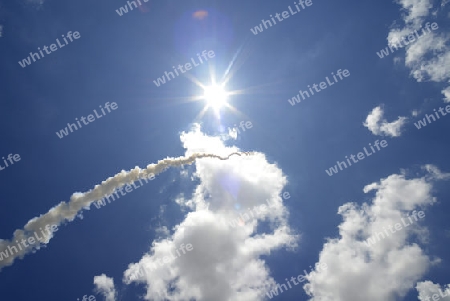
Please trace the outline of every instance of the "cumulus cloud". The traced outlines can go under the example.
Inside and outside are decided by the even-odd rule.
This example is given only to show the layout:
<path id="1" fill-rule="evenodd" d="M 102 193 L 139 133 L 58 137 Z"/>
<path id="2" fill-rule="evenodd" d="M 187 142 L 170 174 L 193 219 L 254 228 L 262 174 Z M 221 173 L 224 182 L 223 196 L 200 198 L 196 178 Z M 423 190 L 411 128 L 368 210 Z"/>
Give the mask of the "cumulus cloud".
<path id="1" fill-rule="evenodd" d="M 189 204 L 191 209 L 182 222 L 174 227 L 172 236 L 153 242 L 151 249 L 138 262 L 130 264 L 123 277 L 124 284 L 144 283 L 147 291 L 144 298 L 148 300 L 179 300 L 254 301 L 264 299 L 266 290 L 274 287 L 275 283 L 265 262 L 260 256 L 267 255 L 277 249 L 295 245 L 298 238 L 290 228 L 287 222 L 288 212 L 279 194 L 287 183 L 287 179 L 276 165 L 268 162 L 263 154 L 257 153 L 252 156 L 233 157 L 226 161 L 204 159 L 196 162 L 196 171 L 194 175 L 199 181 L 191 199 L 187 200 L 176 199 L 178 204 Z M 229 153 L 239 151 L 234 147 L 226 147 L 219 138 L 205 136 L 197 126 L 193 131 L 181 134 L 181 139 L 186 149 L 186 156 L 199 152 Z M 228 222 L 237 218 L 241 214 L 248 214 L 248 219 L 238 227 L 231 227 Z M 273 207 L 252 216 L 248 209 L 268 203 Z M 176 252 L 182 244 L 191 244 L 193 249 L 179 256 Z M 269 227 L 261 234 L 256 229 L 263 223 Z"/>
<path id="2" fill-rule="evenodd" d="M 364 187 L 364 193 L 374 192 L 374 196 L 370 204 L 364 203 L 360 206 L 354 203 L 348 203 L 339 207 L 338 212 L 343 217 L 343 221 L 339 226 L 339 238 L 328 239 L 319 255 L 319 263 L 325 263 L 329 266 L 327 272 L 319 270 L 312 271 L 307 277 L 309 283 L 305 284 L 304 289 L 313 301 L 317 300 L 326 301 L 357 301 L 361 300 L 376 301 L 396 300 L 405 296 L 418 280 L 422 278 L 432 264 L 439 263 L 438 259 L 430 259 L 419 245 L 425 243 L 428 232 L 423 225 L 425 218 L 412 224 L 385 237 L 373 245 L 367 244 L 365 240 L 379 232 L 389 229 L 413 210 L 424 209 L 437 201 L 432 195 L 432 181 L 442 179 L 442 173 L 436 167 L 428 166 L 428 170 L 433 170 L 434 174 L 428 174 L 420 178 L 407 179 L 405 174 L 394 174 Z"/>
<path id="3" fill-rule="evenodd" d="M 382 106 L 377 106 L 379 107 L 375 107 L 367 117 L 365 122 L 362 124 L 366 127 L 375 135 L 382 136 L 399 137 L 401 134 L 401 128 L 406 122 L 408 118 L 399 116 L 397 120 L 389 123 L 386 119 L 383 118 L 384 112 Z"/>
<path id="4" fill-rule="evenodd" d="M 206 158 L 224 160 L 228 160 L 231 156 L 244 154 L 249 156 L 253 153 L 242 153 L 236 152 L 227 154 L 222 151 L 222 155 L 190 152 L 189 157 L 168 158 L 161 160 L 156 164 L 150 164 L 144 169 L 137 167 L 129 171 L 122 171 L 114 176 L 107 179 L 87 192 L 83 193 L 75 192 L 71 197 L 69 202 L 62 202 L 48 211 L 47 213 L 32 219 L 21 229 L 14 231 L 12 240 L 4 240 L 0 239 L 0 270 L 6 266 L 12 265 L 16 258 L 22 258 L 34 249 L 38 249 L 43 245 L 48 244 L 54 233 L 46 233 L 40 237 L 42 230 L 39 232 L 41 228 L 45 229 L 47 225 L 54 225 L 58 226 L 65 222 L 73 221 L 78 214 L 84 209 L 88 209 L 93 202 L 101 199 L 110 195 L 117 189 L 127 184 L 131 184 L 140 179 L 147 178 L 151 174 L 156 175 L 171 167 L 177 167 L 192 163 L 199 159 Z M 39 238 L 34 245 L 31 244 L 26 247 L 18 244 L 23 240 L 34 239 L 36 232 Z"/>
<path id="5" fill-rule="evenodd" d="M 115 301 L 116 299 L 116 292 L 113 280 L 113 278 L 108 277 L 104 274 L 102 274 L 102 275 L 94 277 L 94 283 L 96 292 L 101 294 L 105 297 L 105 301 Z"/>
<path id="6" fill-rule="evenodd" d="M 449 285 L 448 283 L 446 288 L 441 286 L 430 281 L 428 281 L 418 282 L 416 288 L 419 294 L 418 299 L 421 301 L 430 301 L 432 297 L 434 299 L 432 300 L 450 301 L 450 283 Z"/>
<path id="7" fill-rule="evenodd" d="M 450 81 L 450 34 L 441 28 L 438 23 L 438 30 L 429 32 L 425 35 L 421 34 L 420 38 L 406 46 L 406 52 L 405 65 L 410 68 L 411 74 L 418 82 L 427 81 L 432 81 L 441 83 L 445 83 L 447 87 L 442 90 L 445 102 L 450 102 L 450 86 L 447 86 Z M 431 0 L 399 0 L 398 2 L 404 11 L 403 18 L 405 25 L 402 27 L 393 28 L 388 35 L 388 39 L 389 45 L 393 47 L 403 37 L 417 30 L 420 33 L 422 33 L 421 27 L 426 17 L 428 17 L 433 6 Z M 443 8 L 448 1 L 442 1 L 441 8 Z M 438 9 L 435 13 L 436 16 L 439 11 L 443 11 Z"/>
<path id="8" fill-rule="evenodd" d="M 442 89 L 442 94 L 445 96 L 444 101 L 446 102 L 450 102 L 450 86 L 448 87 L 443 90 Z"/>

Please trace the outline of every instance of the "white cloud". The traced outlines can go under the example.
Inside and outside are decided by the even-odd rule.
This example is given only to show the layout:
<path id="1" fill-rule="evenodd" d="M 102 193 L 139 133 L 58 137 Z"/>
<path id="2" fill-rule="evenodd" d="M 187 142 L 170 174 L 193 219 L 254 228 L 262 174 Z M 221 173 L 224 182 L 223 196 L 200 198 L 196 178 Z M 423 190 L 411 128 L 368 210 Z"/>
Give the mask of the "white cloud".
<path id="1" fill-rule="evenodd" d="M 178 200 L 179 204 L 190 203 L 193 211 L 188 213 L 183 222 L 175 227 L 173 235 L 166 239 L 154 242 L 149 253 L 144 255 L 137 263 L 130 264 L 124 275 L 123 281 L 127 284 L 134 282 L 146 284 L 145 300 L 189 300 L 194 298 L 198 301 L 207 300 L 224 301 L 228 300 L 243 301 L 263 300 L 267 289 L 275 284 L 261 255 L 267 255 L 279 248 L 297 245 L 291 240 L 294 236 L 287 223 L 287 211 L 278 195 L 287 182 L 281 171 L 276 165 L 268 163 L 264 155 L 259 153 L 250 156 L 234 157 L 227 161 L 205 159 L 196 162 L 196 176 L 200 181 L 190 201 Z M 181 139 L 186 149 L 186 155 L 195 152 L 229 153 L 238 150 L 234 147 L 225 147 L 218 138 L 205 136 L 198 127 L 191 132 L 182 134 Z M 265 203 L 266 198 L 273 207 L 247 220 L 247 224 L 237 227 L 230 227 L 225 221 L 236 219 L 241 212 L 247 213 L 247 209 Z M 175 251 L 182 243 L 192 245 L 194 250 L 175 258 L 171 258 Z M 270 222 L 271 230 L 266 233 L 256 233 L 257 225 L 264 221 Z M 166 256 L 172 259 L 165 264 L 157 266 L 155 262 Z"/>
<path id="2" fill-rule="evenodd" d="M 319 257 L 319 263 L 326 263 L 328 267 L 327 273 L 315 270 L 307 276 L 309 283 L 304 286 L 305 291 L 311 296 L 313 301 L 357 301 L 361 300 L 374 301 L 384 301 L 395 300 L 405 296 L 414 285 L 427 271 L 432 264 L 436 264 L 440 260 L 431 260 L 414 240 L 415 237 L 421 244 L 427 237 L 427 232 L 423 224 L 426 218 L 386 237 L 374 245 L 367 245 L 364 240 L 396 223 L 399 223 L 406 213 L 416 209 L 422 209 L 436 202 L 435 198 L 431 195 L 432 189 L 431 179 L 437 178 L 425 176 L 420 178 L 406 179 L 404 174 L 393 174 L 377 183 L 373 183 L 364 187 L 364 193 L 376 192 L 371 204 L 364 203 L 361 207 L 351 202 L 340 206 L 338 212 L 343 217 L 343 221 L 339 226 L 339 238 L 329 239 L 324 245 Z"/>
<path id="3" fill-rule="evenodd" d="M 441 93 L 445 96 L 444 101 L 446 102 L 450 102 L 450 86 L 448 87 L 443 90 L 442 91 Z"/>
<path id="4" fill-rule="evenodd" d="M 404 12 L 405 12 L 403 16 L 406 23 L 413 24 L 418 24 L 421 20 L 429 15 L 429 12 L 432 7 L 432 0 L 398 0 L 397 3 L 401 5 Z"/>
<path id="5" fill-rule="evenodd" d="M 449 285 L 448 283 L 446 288 L 441 286 L 430 281 L 428 281 L 418 282 L 416 288 L 419 294 L 418 299 L 421 301 L 430 301 L 432 297 L 433 299 L 431 300 L 440 301 L 450 301 L 450 283 Z"/>
<path id="6" fill-rule="evenodd" d="M 431 32 L 426 35 L 421 36 L 416 42 L 410 44 L 410 45 L 407 49 L 405 62 L 406 66 L 413 68 L 416 65 L 420 64 L 422 59 L 427 53 L 431 52 L 438 53 L 444 51 L 446 48 L 446 42 L 448 41 L 448 37 L 439 35 L 433 32 Z M 439 77 L 435 79 L 440 80 Z"/>
<path id="7" fill-rule="evenodd" d="M 412 69 L 411 73 L 415 79 L 419 82 L 429 80 L 437 82 L 447 82 L 450 78 L 449 72 L 450 70 L 450 49 L 447 45 L 446 47 L 433 57 L 429 59 L 417 59 L 408 65 Z M 444 41 L 447 43 L 450 41 L 450 35 L 444 38 L 437 37 L 432 40 L 433 45 L 438 45 Z M 407 57 L 409 54 L 409 49 L 407 52 Z"/>
<path id="8" fill-rule="evenodd" d="M 102 274 L 102 275 L 94 277 L 94 284 L 96 287 L 96 291 L 101 294 L 105 297 L 105 301 L 115 301 L 116 299 L 116 291 L 114 285 L 113 278 L 108 277 L 104 274 Z"/>
<path id="9" fill-rule="evenodd" d="M 406 47 L 406 53 L 405 64 L 411 71 L 411 75 L 419 82 L 426 81 L 430 81 L 446 83 L 450 82 L 450 34 L 445 31 L 441 24 L 436 30 L 423 35 L 421 28 L 425 18 L 429 16 L 432 8 L 432 0 L 401 0 L 396 2 L 402 6 L 402 10 L 406 11 L 402 18 L 406 25 L 402 28 L 393 28 L 388 35 L 388 41 L 390 46 L 394 45 L 398 39 L 416 30 L 421 34 L 420 38 Z M 442 90 L 442 94 L 444 94 L 446 102 L 450 102 L 450 85 Z M 445 0 L 441 4 L 441 9 L 449 2 Z M 437 16 L 442 10 L 437 9 L 433 14 Z"/>
<path id="10" fill-rule="evenodd" d="M 430 180 L 435 180 L 433 179 L 440 180 L 445 180 L 450 179 L 450 173 L 444 173 L 440 171 L 437 167 L 431 164 L 427 164 L 422 167 L 425 171 L 429 172 L 428 173 L 428 176 Z"/>
<path id="11" fill-rule="evenodd" d="M 365 122 L 362 124 L 366 127 L 375 135 L 382 136 L 399 137 L 401 134 L 401 128 L 406 122 L 408 118 L 399 116 L 397 120 L 389 123 L 386 119 L 383 118 L 384 112 L 381 106 L 377 106 L 379 107 L 375 107 L 367 117 Z"/>
<path id="12" fill-rule="evenodd" d="M 156 234 L 161 237 L 166 237 L 170 235 L 170 233 L 169 229 L 165 226 L 161 226 L 157 228 L 156 227 L 155 232 Z"/>

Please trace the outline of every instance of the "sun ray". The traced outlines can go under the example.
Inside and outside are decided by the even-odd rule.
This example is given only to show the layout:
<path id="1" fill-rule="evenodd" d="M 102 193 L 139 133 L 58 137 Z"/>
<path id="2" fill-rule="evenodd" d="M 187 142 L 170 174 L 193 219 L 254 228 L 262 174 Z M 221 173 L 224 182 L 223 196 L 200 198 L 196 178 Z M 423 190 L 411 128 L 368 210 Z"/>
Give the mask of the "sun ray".
<path id="1" fill-rule="evenodd" d="M 239 48 L 236 52 L 227 69 L 225 72 L 221 81 L 225 86 L 228 82 L 233 76 L 244 64 L 250 55 L 250 51 L 247 51 L 243 52 L 243 49 L 247 49 L 247 48 L 245 44 L 247 43 L 245 41 Z M 237 64 L 233 71 L 232 69 L 234 65 L 235 67 L 235 64 Z M 240 59 L 238 64 L 237 65 L 238 59 Z M 243 54 L 243 57 L 239 56 Z"/>
<path id="2" fill-rule="evenodd" d="M 222 110 L 227 110 L 236 115 L 245 117 L 245 115 L 232 105 L 226 101 L 229 96 L 245 94 L 258 94 L 254 92 L 260 92 L 260 86 L 228 91 L 225 89 L 226 85 L 235 74 L 242 66 L 248 58 L 251 51 L 248 50 L 247 42 L 244 42 L 235 53 L 226 70 L 222 76 L 217 77 L 215 64 L 208 60 L 209 84 L 203 82 L 191 73 L 183 73 L 182 75 L 203 91 L 203 95 L 199 95 L 184 97 L 159 98 L 163 100 L 170 100 L 175 102 L 174 105 L 184 103 L 204 101 L 205 105 L 195 118 L 195 120 L 201 119 L 209 111 L 213 111 L 217 120 L 220 124 Z M 221 78 L 220 82 L 216 82 L 218 78 Z M 153 100 L 158 100 L 154 98 Z"/>

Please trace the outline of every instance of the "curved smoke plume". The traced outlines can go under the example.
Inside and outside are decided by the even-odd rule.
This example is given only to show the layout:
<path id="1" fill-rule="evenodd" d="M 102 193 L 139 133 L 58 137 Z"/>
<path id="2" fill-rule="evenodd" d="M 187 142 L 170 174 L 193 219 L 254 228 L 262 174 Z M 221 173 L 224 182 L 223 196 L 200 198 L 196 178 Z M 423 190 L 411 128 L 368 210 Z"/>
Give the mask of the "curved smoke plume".
<path id="1" fill-rule="evenodd" d="M 202 153 L 196 153 L 188 157 L 168 158 L 159 161 L 155 164 L 150 164 L 144 169 L 137 167 L 128 171 L 123 170 L 114 176 L 107 179 L 87 192 L 81 193 L 77 192 L 73 193 L 68 203 L 63 201 L 56 206 L 50 209 L 46 214 L 33 218 L 21 229 L 15 229 L 12 240 L 4 240 L 0 239 L 0 270 L 5 266 L 13 265 L 15 258 L 22 258 L 34 249 L 39 249 L 42 244 L 47 244 L 53 236 L 52 232 L 43 230 L 50 225 L 54 225 L 58 226 L 65 222 L 71 222 L 82 209 L 89 206 L 95 201 L 110 195 L 117 189 L 125 185 L 147 177 L 151 174 L 157 175 L 171 167 L 178 167 L 184 165 L 191 165 L 196 159 L 207 158 L 214 158 L 222 160 L 227 160 L 234 155 L 252 155 L 254 152 L 234 152 L 225 157 L 212 154 Z M 32 245 L 31 243 L 26 247 L 26 243 L 22 246 L 19 242 L 36 237 L 37 242 Z"/>

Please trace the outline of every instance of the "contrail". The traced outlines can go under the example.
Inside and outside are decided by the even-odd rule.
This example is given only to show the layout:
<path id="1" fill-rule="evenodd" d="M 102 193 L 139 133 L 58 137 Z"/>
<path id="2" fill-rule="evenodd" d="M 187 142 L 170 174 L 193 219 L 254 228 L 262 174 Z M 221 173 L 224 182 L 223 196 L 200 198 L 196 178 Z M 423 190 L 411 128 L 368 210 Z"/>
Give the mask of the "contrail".
<path id="1" fill-rule="evenodd" d="M 34 249 L 39 249 L 42 244 L 47 244 L 54 235 L 42 229 L 49 225 L 54 225 L 58 226 L 65 222 L 73 221 L 76 216 L 83 208 L 88 207 L 95 201 L 110 195 L 117 189 L 127 184 L 131 184 L 140 179 L 147 177 L 151 174 L 157 175 L 171 167 L 178 167 L 184 165 L 191 165 L 196 159 L 207 158 L 214 158 L 222 160 L 227 160 L 234 155 L 253 155 L 255 152 L 234 152 L 224 158 L 215 154 L 197 153 L 188 157 L 168 158 L 161 160 L 156 164 L 150 164 L 144 169 L 137 167 L 128 171 L 123 170 L 112 177 L 110 177 L 92 189 L 84 193 L 74 192 L 67 203 L 63 201 L 56 206 L 52 208 L 45 214 L 31 219 L 22 229 L 14 230 L 12 241 L 0 239 L 0 271 L 5 266 L 12 265 L 14 261 L 17 257 L 21 259 Z M 26 248 L 26 243 L 21 245 L 22 241 L 27 240 L 32 237 L 35 241 L 34 245 L 30 243 Z M 37 240 L 34 239 L 37 233 Z"/>

